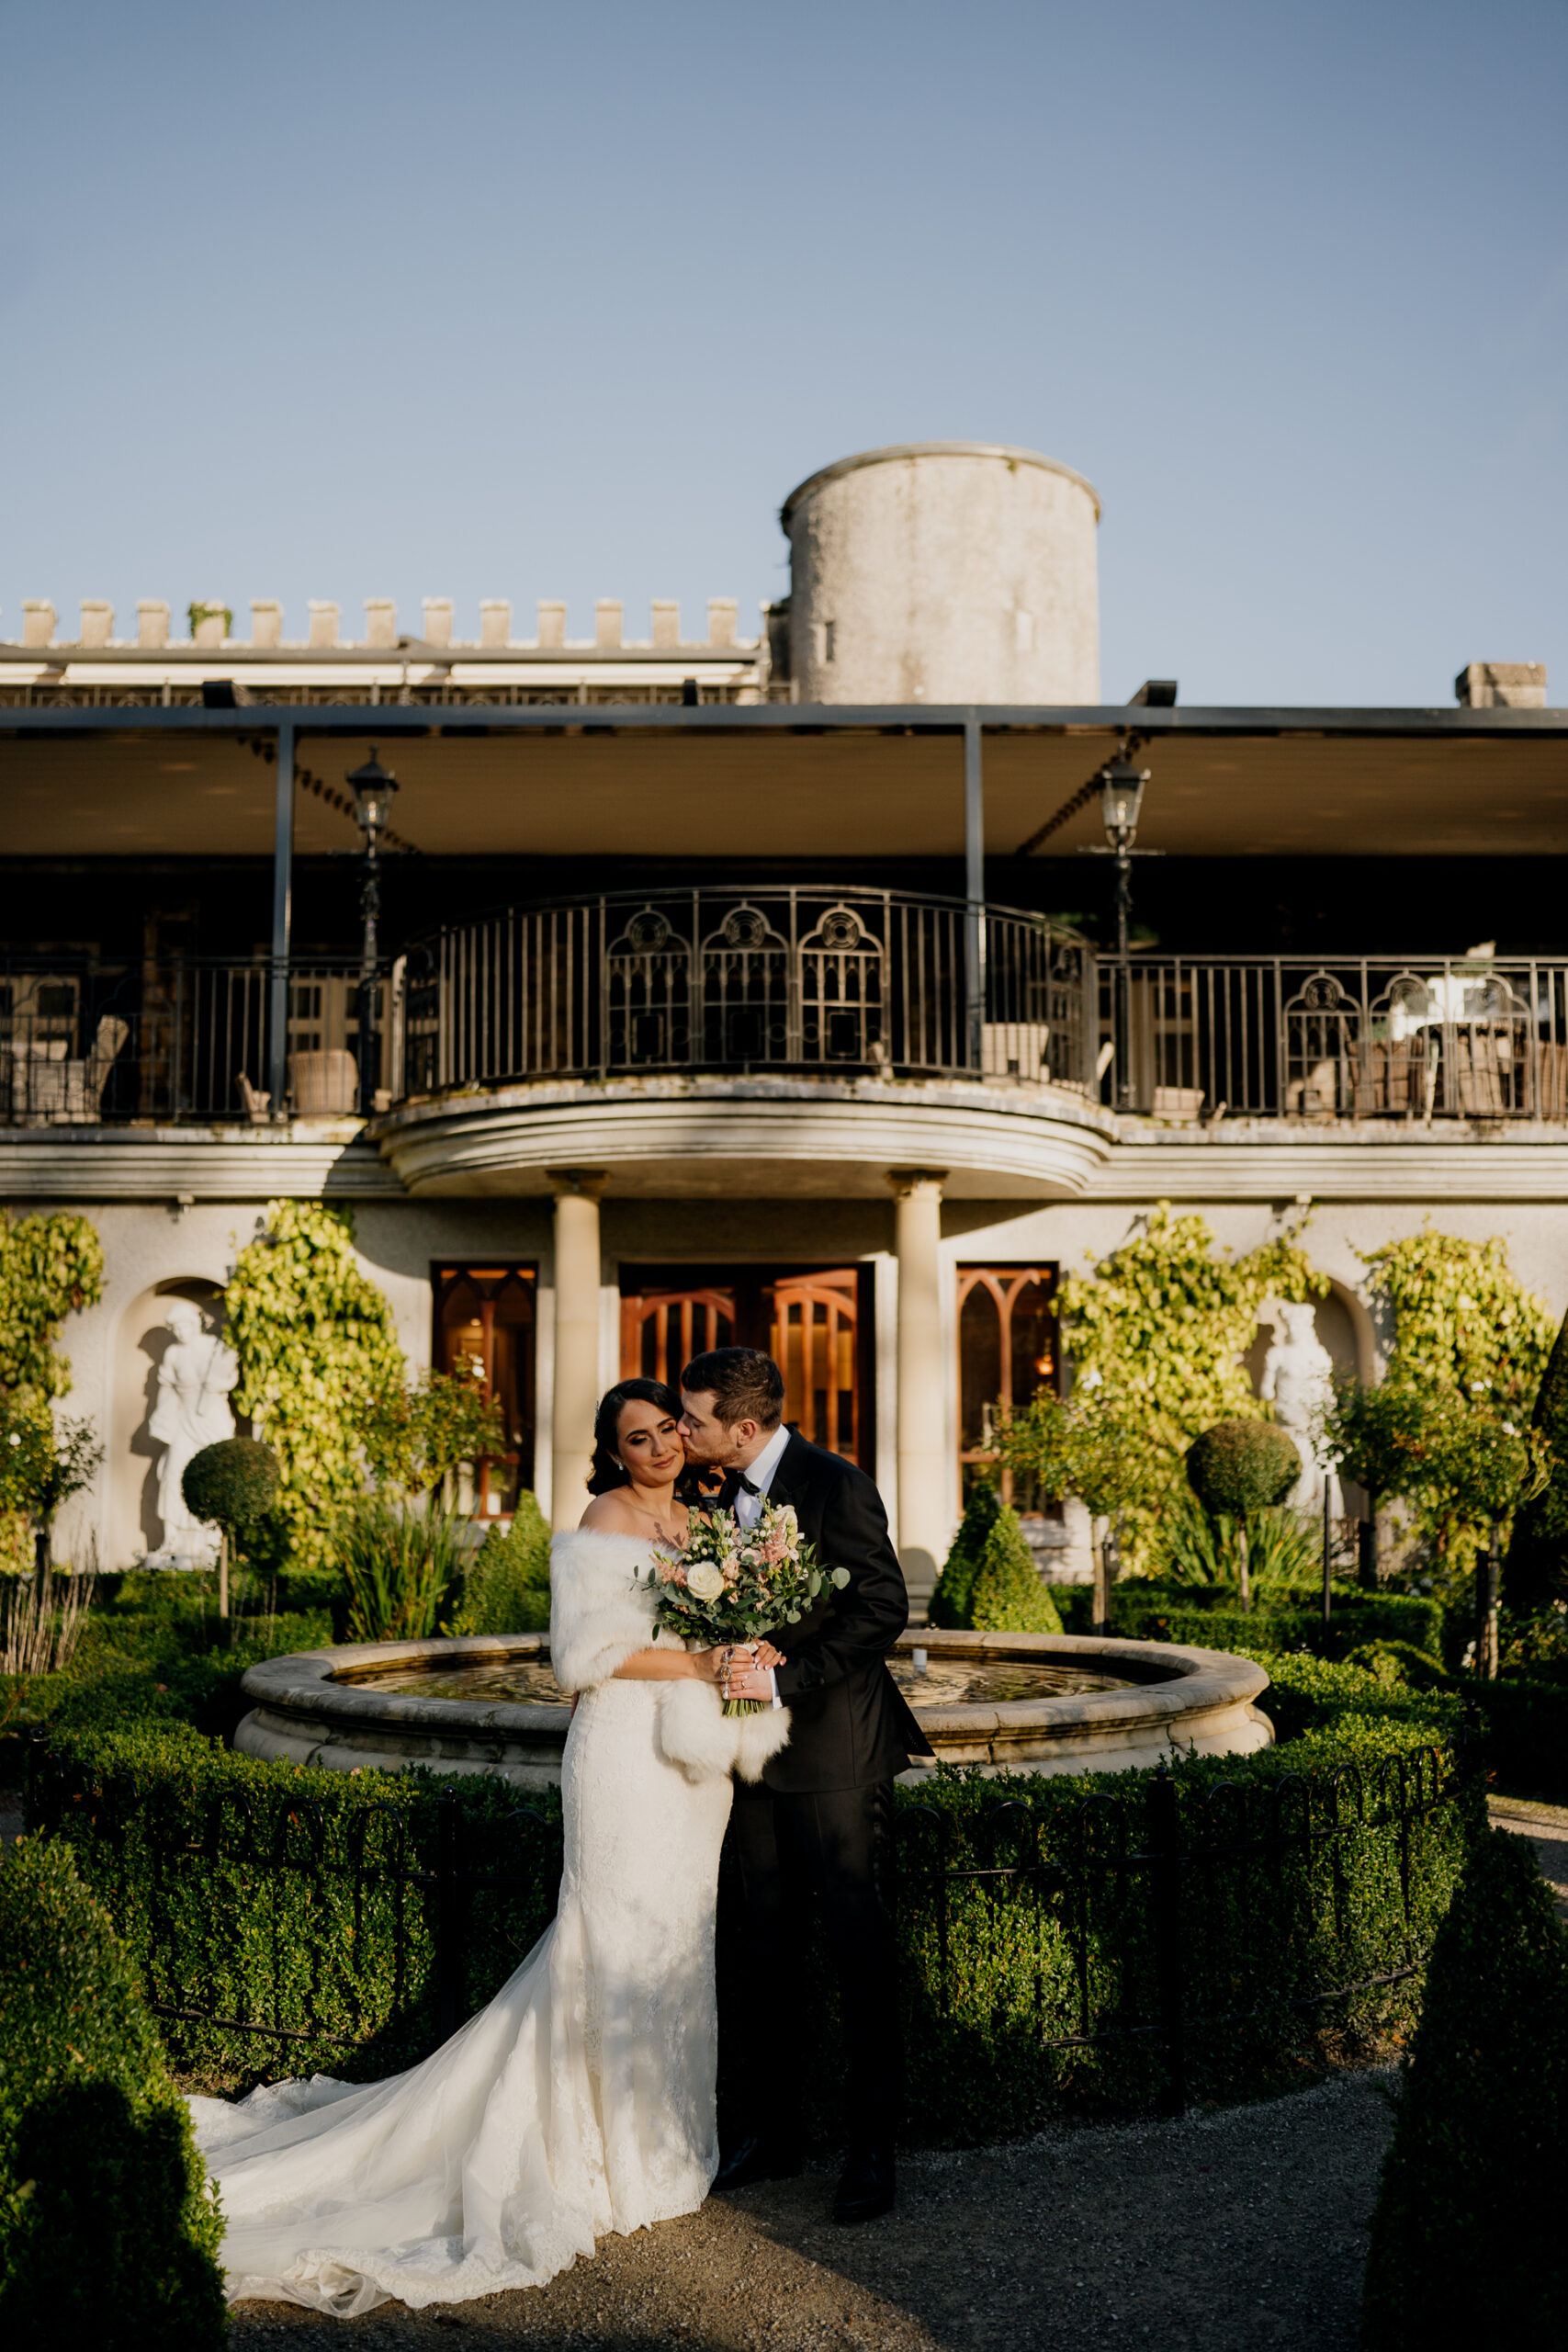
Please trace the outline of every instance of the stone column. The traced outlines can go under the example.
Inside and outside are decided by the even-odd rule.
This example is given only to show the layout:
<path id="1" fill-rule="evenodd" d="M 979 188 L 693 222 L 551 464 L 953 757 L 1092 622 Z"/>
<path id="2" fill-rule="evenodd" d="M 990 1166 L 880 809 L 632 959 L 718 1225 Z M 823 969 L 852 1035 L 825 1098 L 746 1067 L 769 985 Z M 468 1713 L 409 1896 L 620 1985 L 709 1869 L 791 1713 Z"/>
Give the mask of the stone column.
<path id="1" fill-rule="evenodd" d="M 946 1172 L 918 1170 L 890 1171 L 896 1200 L 896 1250 L 898 1263 L 897 1425 L 899 1552 L 911 1599 L 922 1602 L 928 1599 L 941 1567 L 952 1525 L 952 1466 L 946 1425 L 940 1258 L 942 1190 Z"/>
<path id="2" fill-rule="evenodd" d="M 599 1393 L 601 1240 L 599 1198 L 606 1178 L 600 1172 L 571 1170 L 548 1171 L 555 1189 L 555 1351 L 552 1428 L 552 1521 L 557 1529 L 575 1528 L 588 1501 L 586 1483 L 592 1461 L 593 1419 Z"/>

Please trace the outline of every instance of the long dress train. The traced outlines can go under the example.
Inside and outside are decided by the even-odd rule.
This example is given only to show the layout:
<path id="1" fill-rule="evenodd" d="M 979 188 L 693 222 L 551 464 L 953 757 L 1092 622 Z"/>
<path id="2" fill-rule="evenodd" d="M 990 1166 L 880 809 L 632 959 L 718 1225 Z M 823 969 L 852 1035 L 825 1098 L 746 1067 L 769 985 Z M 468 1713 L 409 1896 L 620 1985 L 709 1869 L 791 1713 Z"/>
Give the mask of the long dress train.
<path id="1" fill-rule="evenodd" d="M 581 1693 L 563 1762 L 564 1865 L 557 1917 L 499 1995 L 434 2055 L 401 2075 L 364 2086 L 321 2076 L 262 2087 L 236 2104 L 192 2098 L 197 2135 L 222 2196 L 228 2295 L 284 2300 L 349 2317 L 393 2295 L 416 2307 L 545 2283 L 608 2233 L 623 2233 L 699 2208 L 716 2167 L 714 1932 L 718 1858 L 730 1805 L 734 1742 L 711 1686 L 611 1680 L 615 1666 L 652 1640 L 650 1596 L 632 1580 L 649 1552 L 637 1538 L 578 1531 L 552 1546 L 552 1657 L 558 1681 Z M 770 1747 L 787 1735 L 785 1721 L 750 1718 Z M 740 1758 L 741 1770 L 761 1770 L 761 1751 Z"/>

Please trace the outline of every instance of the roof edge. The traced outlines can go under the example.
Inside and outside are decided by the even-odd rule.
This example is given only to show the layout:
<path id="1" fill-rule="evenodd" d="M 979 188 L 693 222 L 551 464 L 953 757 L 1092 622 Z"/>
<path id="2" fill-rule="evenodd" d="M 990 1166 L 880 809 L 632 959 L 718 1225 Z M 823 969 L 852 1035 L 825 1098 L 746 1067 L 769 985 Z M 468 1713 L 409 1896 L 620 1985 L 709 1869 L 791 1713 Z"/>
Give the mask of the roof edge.
<path id="1" fill-rule="evenodd" d="M 798 502 L 820 484 L 867 466 L 927 456 L 969 456 L 1021 463 L 1059 475 L 1084 490 L 1093 503 L 1097 524 L 1102 514 L 1102 501 L 1093 484 L 1077 469 L 1038 452 L 1020 447 L 973 442 L 932 441 L 912 444 L 888 446 L 852 455 L 828 465 L 804 480 L 788 494 L 780 509 L 780 525 L 787 531 L 791 514 Z"/>

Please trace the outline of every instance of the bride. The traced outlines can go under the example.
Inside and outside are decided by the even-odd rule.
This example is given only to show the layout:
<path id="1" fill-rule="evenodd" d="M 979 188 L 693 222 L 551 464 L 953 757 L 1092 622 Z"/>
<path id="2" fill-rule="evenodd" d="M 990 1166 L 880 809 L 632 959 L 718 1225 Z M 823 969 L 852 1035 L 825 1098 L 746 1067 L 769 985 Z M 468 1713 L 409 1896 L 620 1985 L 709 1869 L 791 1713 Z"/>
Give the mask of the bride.
<path id="1" fill-rule="evenodd" d="M 575 1696 L 562 1768 L 564 1865 L 556 1919 L 500 1993 L 439 2051 L 406 2074 L 364 2086 L 321 2076 L 261 2087 L 238 2103 L 191 2098 L 197 2140 L 221 2196 L 229 2299 L 282 2299 L 347 2318 L 394 2296 L 415 2308 L 545 2283 L 610 2233 L 625 2233 L 698 2209 L 717 2169 L 714 1936 L 718 1859 L 730 1807 L 732 1768 L 753 1779 L 788 1736 L 787 1711 L 725 1718 L 719 1694 L 766 1699 L 770 1646 L 692 1654 L 652 1626 L 652 1593 L 635 1580 L 657 1539 L 679 1544 L 687 1525 L 678 1398 L 660 1382 L 631 1378 L 610 1390 L 598 1408 L 592 1502 L 579 1529 L 552 1542 L 551 1657 L 558 1683 Z"/>

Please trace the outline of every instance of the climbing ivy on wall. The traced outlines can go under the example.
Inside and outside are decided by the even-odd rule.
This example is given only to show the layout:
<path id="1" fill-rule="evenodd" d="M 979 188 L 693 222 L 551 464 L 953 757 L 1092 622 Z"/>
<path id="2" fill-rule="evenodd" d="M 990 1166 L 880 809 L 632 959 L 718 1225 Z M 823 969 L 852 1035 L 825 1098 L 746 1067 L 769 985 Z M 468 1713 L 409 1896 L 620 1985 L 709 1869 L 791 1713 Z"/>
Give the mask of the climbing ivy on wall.
<path id="1" fill-rule="evenodd" d="M 233 1399 L 236 1411 L 250 1416 L 278 1457 L 283 1476 L 276 1507 L 295 1561 L 305 1567 L 325 1565 L 332 1513 L 363 1490 L 365 1473 L 364 1437 L 386 1395 L 403 1386 L 404 1366 L 387 1298 L 357 1264 L 350 1213 L 310 1202 L 278 1201 L 268 1204 L 265 1231 L 242 1251 L 225 1299 L 225 1333 L 240 1357 L 241 1381 Z"/>
<path id="2" fill-rule="evenodd" d="M 65 1394 L 72 1385 L 68 1360 L 53 1352 L 67 1314 L 98 1302 L 103 1291 L 103 1251 L 96 1231 L 85 1217 L 67 1212 L 14 1217 L 0 1211 L 0 1391 L 28 1393 L 43 1400 Z"/>
<path id="3" fill-rule="evenodd" d="M 1212 1229 L 1199 1214 L 1173 1217 L 1163 1201 L 1151 1212 L 1145 1228 L 1096 1265 L 1091 1277 L 1069 1277 L 1062 1283 L 1059 1302 L 1065 1344 L 1077 1385 L 1100 1386 L 1145 1433 L 1152 1451 L 1168 1458 L 1171 1474 L 1192 1439 L 1219 1420 L 1268 1416 L 1239 1360 L 1256 1337 L 1259 1311 L 1268 1297 L 1299 1301 L 1326 1294 L 1327 1279 L 1314 1272 L 1292 1230 L 1238 1257 L 1217 1256 Z"/>
<path id="4" fill-rule="evenodd" d="M 96 1303 L 103 1293 L 103 1250 L 96 1229 L 86 1218 L 70 1212 L 14 1216 L 0 1211 L 0 1420 L 9 1457 L 0 1476 L 0 1574 L 19 1574 L 32 1561 L 31 1521 L 38 1480 L 20 1476 L 23 1455 L 53 1468 L 55 1433 L 50 1400 L 67 1393 L 72 1385 L 69 1361 L 53 1348 L 69 1313 Z M 89 1424 L 76 1424 L 82 1448 L 90 1441 Z"/>
<path id="5" fill-rule="evenodd" d="M 1510 1269 L 1506 1243 L 1498 1237 L 1480 1242 L 1428 1230 L 1362 1254 L 1372 1295 L 1392 1316 L 1394 1338 L 1388 1375 L 1418 1386 L 1460 1389 L 1470 1397 L 1485 1396 L 1499 1407 L 1529 1414 L 1556 1336 L 1556 1322 L 1544 1302 L 1523 1287 Z"/>

